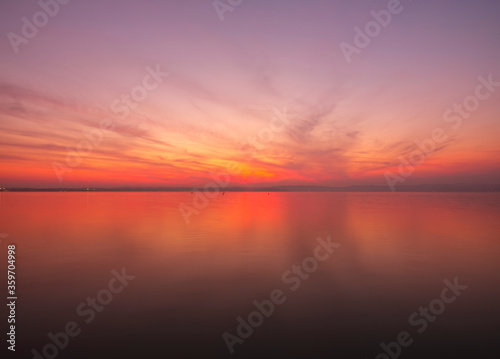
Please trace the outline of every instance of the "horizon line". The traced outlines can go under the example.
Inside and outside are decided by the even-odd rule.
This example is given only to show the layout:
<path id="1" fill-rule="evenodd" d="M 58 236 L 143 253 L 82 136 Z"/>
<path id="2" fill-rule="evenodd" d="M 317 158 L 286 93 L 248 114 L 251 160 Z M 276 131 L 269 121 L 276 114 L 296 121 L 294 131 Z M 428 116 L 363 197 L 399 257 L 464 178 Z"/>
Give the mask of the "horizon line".
<path id="1" fill-rule="evenodd" d="M 500 184 L 485 185 L 459 183 L 457 184 L 430 184 L 402 185 L 398 186 L 392 191 L 390 187 L 382 185 L 360 185 L 338 186 L 306 185 L 284 185 L 260 187 L 235 186 L 225 188 L 221 186 L 216 187 L 218 192 L 500 192 Z M 205 191 L 204 187 L 169 186 L 161 187 L 122 186 L 120 187 L 63 187 L 59 188 L 53 187 L 8 187 L 0 188 L 0 192 L 184 192 Z M 213 192 L 213 187 L 209 190 Z"/>

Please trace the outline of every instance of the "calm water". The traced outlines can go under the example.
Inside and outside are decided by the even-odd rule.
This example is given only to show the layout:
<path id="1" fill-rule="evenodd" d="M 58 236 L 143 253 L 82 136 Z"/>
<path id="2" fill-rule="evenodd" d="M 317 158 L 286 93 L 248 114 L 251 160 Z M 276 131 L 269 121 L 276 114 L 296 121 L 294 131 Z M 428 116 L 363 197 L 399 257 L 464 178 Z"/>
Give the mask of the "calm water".
<path id="1" fill-rule="evenodd" d="M 67 322 L 74 321 L 80 330 L 58 354 L 57 358 L 235 358 L 384 358 L 380 344 L 394 342 L 401 331 L 407 331 L 413 341 L 401 351 L 400 358 L 461 358 L 473 353 L 475 358 L 497 358 L 486 353 L 494 350 L 499 354 L 500 318 L 500 194 L 474 194 L 300 193 L 227 193 L 216 198 L 186 225 L 178 209 L 180 202 L 191 203 L 191 193 L 0 193 L 0 232 L 10 234 L 0 245 L 2 263 L 6 263 L 6 245 L 14 242 L 17 247 L 17 352 L 21 358 L 32 358 L 31 349 L 40 351 L 50 340 L 46 334 L 62 332 Z M 236 344 L 231 356 L 222 336 L 226 332 L 237 335 L 238 316 L 245 318 L 255 309 L 252 301 L 265 301 L 276 288 L 287 298 L 242 344 Z M 313 255 L 318 245 L 317 238 L 328 238 L 341 245 L 301 282 L 297 291 L 282 280 L 283 274 Z M 468 287 L 420 332 L 424 325 L 409 324 L 409 316 L 441 296 L 445 279 L 453 280 Z M 76 307 L 108 286 L 114 269 L 120 271 L 136 276 L 121 292 L 108 297 L 101 293 L 101 299 L 110 303 L 95 310 L 93 321 L 86 323 L 91 314 L 78 315 Z"/>

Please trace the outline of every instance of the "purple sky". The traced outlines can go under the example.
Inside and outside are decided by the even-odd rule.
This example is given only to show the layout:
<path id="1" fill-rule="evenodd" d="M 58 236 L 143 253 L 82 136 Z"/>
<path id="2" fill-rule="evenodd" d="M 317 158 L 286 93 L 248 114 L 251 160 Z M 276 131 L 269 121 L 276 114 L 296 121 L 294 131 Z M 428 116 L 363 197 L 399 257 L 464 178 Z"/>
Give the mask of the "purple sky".
<path id="1" fill-rule="evenodd" d="M 455 122 L 443 122 L 443 112 L 475 93 L 481 75 L 500 81 L 500 1 L 400 1 L 400 13 L 392 15 L 391 22 L 347 63 L 340 43 L 354 45 L 355 27 L 363 28 L 373 18 L 370 12 L 388 9 L 388 1 L 308 1 L 248 0 L 224 13 L 222 22 L 211 1 L 73 1 L 59 6 L 58 13 L 27 42 L 12 46 L 12 33 L 22 37 L 23 16 L 30 20 L 42 7 L 35 1 L 3 0 L 0 5 L 0 116 L 0 187 L 16 186 L 147 185 L 202 185 L 210 179 L 210 173 L 223 170 L 229 160 L 241 166 L 234 178 L 232 184 L 326 184 L 330 185 L 385 184 L 388 171 L 398 175 L 398 165 L 418 148 L 415 142 L 430 138 L 433 129 L 442 128 L 447 138 L 436 145 L 437 151 L 426 156 L 405 183 L 463 182 L 498 183 L 500 178 L 500 87 L 494 90 L 454 129 Z M 112 103 L 143 83 L 150 67 L 169 73 L 122 119 L 111 107 Z M 87 139 L 83 133 L 99 130 L 103 137 L 73 163 L 68 155 Z M 265 140 L 251 141 L 266 132 L 278 111 L 288 122 Z M 54 163 L 67 169 L 59 179 L 54 170 Z M 100 129 L 104 117 L 113 123 L 113 129 Z"/>

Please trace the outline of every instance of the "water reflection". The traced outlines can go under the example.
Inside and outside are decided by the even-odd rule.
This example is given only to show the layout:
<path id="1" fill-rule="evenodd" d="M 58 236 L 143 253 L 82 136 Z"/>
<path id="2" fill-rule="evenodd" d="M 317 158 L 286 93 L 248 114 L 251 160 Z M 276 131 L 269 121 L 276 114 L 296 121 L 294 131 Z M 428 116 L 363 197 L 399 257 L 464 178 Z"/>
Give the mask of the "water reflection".
<path id="1" fill-rule="evenodd" d="M 179 203 L 192 201 L 191 193 L 0 193 L 0 232 L 10 234 L 8 241 L 18 245 L 19 347 L 24 358 L 32 348 L 39 348 L 48 342 L 47 333 L 61 330 L 69 319 L 82 322 L 82 333 L 57 357 L 66 358 L 147 357 L 151 355 L 176 355 L 180 358 L 200 357 L 221 358 L 230 356 L 222 338 L 222 332 L 235 330 L 237 317 L 253 310 L 252 301 L 268 298 L 274 288 L 288 290 L 288 299 L 243 345 L 236 347 L 235 358 L 268 357 L 273 353 L 291 357 L 326 356 L 373 358 L 380 352 L 380 341 L 392 341 L 397 333 L 408 328 L 408 315 L 440 294 L 444 279 L 458 277 L 469 286 L 468 292 L 454 303 L 401 357 L 430 357 L 484 350 L 495 345 L 496 325 L 500 317 L 497 305 L 500 295 L 497 285 L 499 274 L 500 194 L 273 193 L 227 193 L 223 196 L 218 196 L 187 225 L 178 210 Z M 87 326 L 75 312 L 75 306 L 107 285 L 111 270 L 123 268 L 137 276 L 133 283 Z M 282 273 L 312 254 L 318 236 L 328 236 L 343 244 L 295 293 L 289 291 L 281 280 Z"/>

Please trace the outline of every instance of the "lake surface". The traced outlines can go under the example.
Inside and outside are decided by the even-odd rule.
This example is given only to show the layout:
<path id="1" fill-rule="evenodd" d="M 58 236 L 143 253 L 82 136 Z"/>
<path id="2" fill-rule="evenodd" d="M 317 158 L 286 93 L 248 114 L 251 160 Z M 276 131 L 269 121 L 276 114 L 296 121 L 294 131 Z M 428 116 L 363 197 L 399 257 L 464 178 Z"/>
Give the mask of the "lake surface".
<path id="1" fill-rule="evenodd" d="M 33 358 L 32 348 L 43 354 L 43 347 L 52 342 L 48 334 L 62 332 L 69 321 L 77 323 L 66 343 L 63 335 L 56 355 L 48 346 L 44 357 L 71 358 L 256 358 L 389 358 L 380 345 L 384 343 L 401 358 L 491 358 L 490 350 L 499 353 L 500 319 L 500 193 L 226 193 L 215 198 L 186 224 L 179 210 L 180 203 L 192 205 L 192 193 L 84 193 L 0 193 L 0 232 L 9 235 L 0 242 L 2 264 L 6 262 L 7 244 L 16 244 L 17 300 L 17 353 L 20 358 Z M 246 321 L 256 307 L 252 302 L 267 303 L 274 290 L 282 293 L 270 316 L 252 315 L 258 325 L 248 337 L 233 343 L 231 354 L 223 336 L 226 332 L 237 337 L 238 317 Z M 325 246 L 318 250 L 318 237 L 338 244 L 330 254 Z M 97 295 L 102 303 L 93 309 L 86 301 Z M 409 318 L 422 307 L 427 308 L 432 303 L 430 312 Z M 307 265 L 308 273 L 302 267 L 303 278 L 289 271 Z M 131 279 L 111 280 L 124 270 Z M 446 284 L 460 283 L 456 296 Z M 393 344 L 402 331 L 405 345 Z"/>

